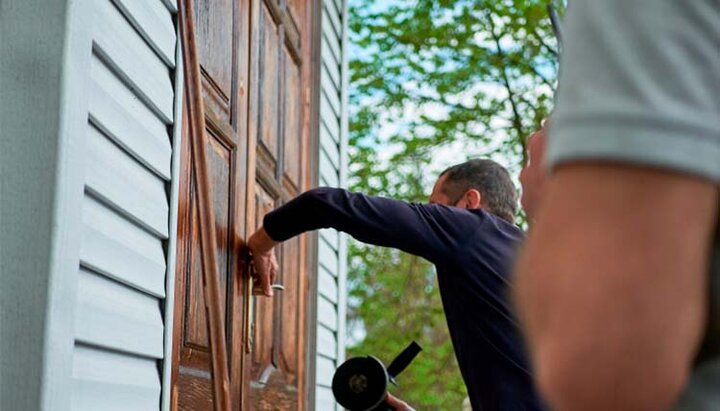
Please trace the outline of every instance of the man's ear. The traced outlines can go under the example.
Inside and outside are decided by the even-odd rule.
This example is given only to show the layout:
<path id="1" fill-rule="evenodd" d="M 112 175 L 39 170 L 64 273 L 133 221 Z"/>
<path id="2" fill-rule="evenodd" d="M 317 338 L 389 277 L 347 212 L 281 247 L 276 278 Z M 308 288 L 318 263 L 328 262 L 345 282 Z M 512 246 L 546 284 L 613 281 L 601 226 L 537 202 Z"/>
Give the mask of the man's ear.
<path id="1" fill-rule="evenodd" d="M 465 196 L 467 203 L 467 209 L 477 209 L 481 208 L 482 198 L 481 193 L 475 189 L 471 189 L 466 192 Z"/>

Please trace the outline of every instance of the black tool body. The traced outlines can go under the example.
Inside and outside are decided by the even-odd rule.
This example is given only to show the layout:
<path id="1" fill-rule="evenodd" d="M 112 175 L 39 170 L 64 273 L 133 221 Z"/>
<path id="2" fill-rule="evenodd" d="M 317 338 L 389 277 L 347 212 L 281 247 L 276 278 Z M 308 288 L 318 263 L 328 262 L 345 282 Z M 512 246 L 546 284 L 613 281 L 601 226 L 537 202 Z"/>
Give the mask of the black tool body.
<path id="1" fill-rule="evenodd" d="M 392 411 L 392 409 L 386 402 L 388 383 L 396 384 L 396 378 L 412 361 L 422 349 L 414 340 L 410 345 L 403 350 L 387 367 L 378 359 L 372 356 L 358 357 L 347 360 L 336 370 L 332 383 L 332 388 L 336 401 L 341 405 L 351 411 Z"/>

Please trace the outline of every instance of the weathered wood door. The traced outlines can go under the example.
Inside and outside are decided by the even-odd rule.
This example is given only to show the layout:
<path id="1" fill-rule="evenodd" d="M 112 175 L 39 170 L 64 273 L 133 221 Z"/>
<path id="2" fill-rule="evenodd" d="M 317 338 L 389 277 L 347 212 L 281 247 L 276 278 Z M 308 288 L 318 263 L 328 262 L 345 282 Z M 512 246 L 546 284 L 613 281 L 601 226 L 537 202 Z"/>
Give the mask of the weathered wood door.
<path id="1" fill-rule="evenodd" d="M 205 119 L 208 143 L 206 149 L 216 223 L 217 239 L 217 254 L 224 316 L 233 409 L 242 403 L 244 365 L 243 339 L 243 320 L 245 307 L 246 263 L 241 249 L 248 221 L 247 201 L 250 187 L 247 176 L 249 171 L 248 150 L 250 146 L 247 131 L 247 51 L 249 36 L 247 21 L 249 4 L 245 1 L 229 0 L 196 0 L 194 4 L 197 44 L 202 76 L 202 90 L 206 115 Z M 184 115 L 178 225 L 178 247 L 176 268 L 173 357 L 173 408 L 180 410 L 213 410 L 211 357 L 202 277 L 197 204 L 198 198 L 194 175 L 185 108 Z"/>
<path id="2" fill-rule="evenodd" d="M 259 226 L 265 213 L 292 198 L 306 189 L 310 170 L 309 145 L 311 69 L 310 62 L 309 10 L 312 2 L 303 0 L 258 0 L 253 3 L 251 13 L 251 67 L 249 131 L 255 137 L 255 227 Z M 304 236 L 284 242 L 277 255 L 280 266 L 278 282 L 286 288 L 271 299 L 261 297 L 253 298 L 252 352 L 249 370 L 249 391 L 254 410 L 291 410 L 302 409 L 305 390 L 314 388 L 305 386 L 305 371 L 306 309 L 308 298 L 307 242 Z"/>
<path id="3" fill-rule="evenodd" d="M 306 303 L 314 298 L 308 295 L 307 240 L 303 237 L 287 241 L 277 250 L 281 267 L 278 282 L 285 286 L 285 291 L 277 292 L 274 298 L 253 297 L 248 286 L 247 263 L 244 258 L 244 239 L 260 224 L 265 213 L 305 190 L 310 180 L 310 101 L 312 82 L 310 22 L 312 0 L 196 0 L 195 14 L 209 144 L 207 149 L 216 219 L 220 280 L 223 292 L 233 409 L 254 410 L 288 410 L 303 409 L 306 389 L 305 383 Z M 181 188 L 179 213 L 174 325 L 173 408 L 183 410 L 212 410 L 212 375 L 206 313 L 204 304 L 195 189 L 188 138 L 186 134 L 183 140 Z"/>

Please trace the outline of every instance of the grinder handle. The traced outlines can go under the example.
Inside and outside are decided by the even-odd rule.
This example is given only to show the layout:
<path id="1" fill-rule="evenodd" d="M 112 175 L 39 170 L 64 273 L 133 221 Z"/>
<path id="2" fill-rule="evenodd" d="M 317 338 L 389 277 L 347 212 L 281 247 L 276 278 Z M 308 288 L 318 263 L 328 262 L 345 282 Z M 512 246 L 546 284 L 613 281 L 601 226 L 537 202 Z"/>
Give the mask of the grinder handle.
<path id="1" fill-rule="evenodd" d="M 404 349 L 391 363 L 387 368 L 387 371 L 391 381 L 394 383 L 394 378 L 402 372 L 414 359 L 423 349 L 414 341 L 412 341 L 409 346 Z"/>

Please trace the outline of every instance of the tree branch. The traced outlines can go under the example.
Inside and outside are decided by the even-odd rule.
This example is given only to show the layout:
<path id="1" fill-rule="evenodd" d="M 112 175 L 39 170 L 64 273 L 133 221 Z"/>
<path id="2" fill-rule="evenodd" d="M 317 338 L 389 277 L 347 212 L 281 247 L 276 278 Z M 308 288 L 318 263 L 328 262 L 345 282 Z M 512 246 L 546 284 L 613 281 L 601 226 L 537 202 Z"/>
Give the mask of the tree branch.
<path id="1" fill-rule="evenodd" d="M 538 30 L 532 30 L 532 36 L 539 42 L 541 46 L 545 49 L 557 59 L 559 59 L 559 54 L 556 50 L 546 43 L 542 37 L 537 31 Z"/>
<path id="2" fill-rule="evenodd" d="M 525 132 L 515 99 L 515 93 L 511 86 L 505 63 L 506 59 L 506 55 L 500 43 L 501 38 L 496 31 L 496 26 L 492 16 L 490 13 L 486 13 L 489 25 L 490 25 L 490 33 L 494 41 L 496 47 L 496 51 L 501 61 L 501 69 L 500 71 L 503 84 L 508 93 L 508 98 L 513 114 L 512 123 L 514 128 L 517 133 L 519 142 L 522 146 L 523 165 L 526 161 L 525 142 L 524 136 Z"/>

